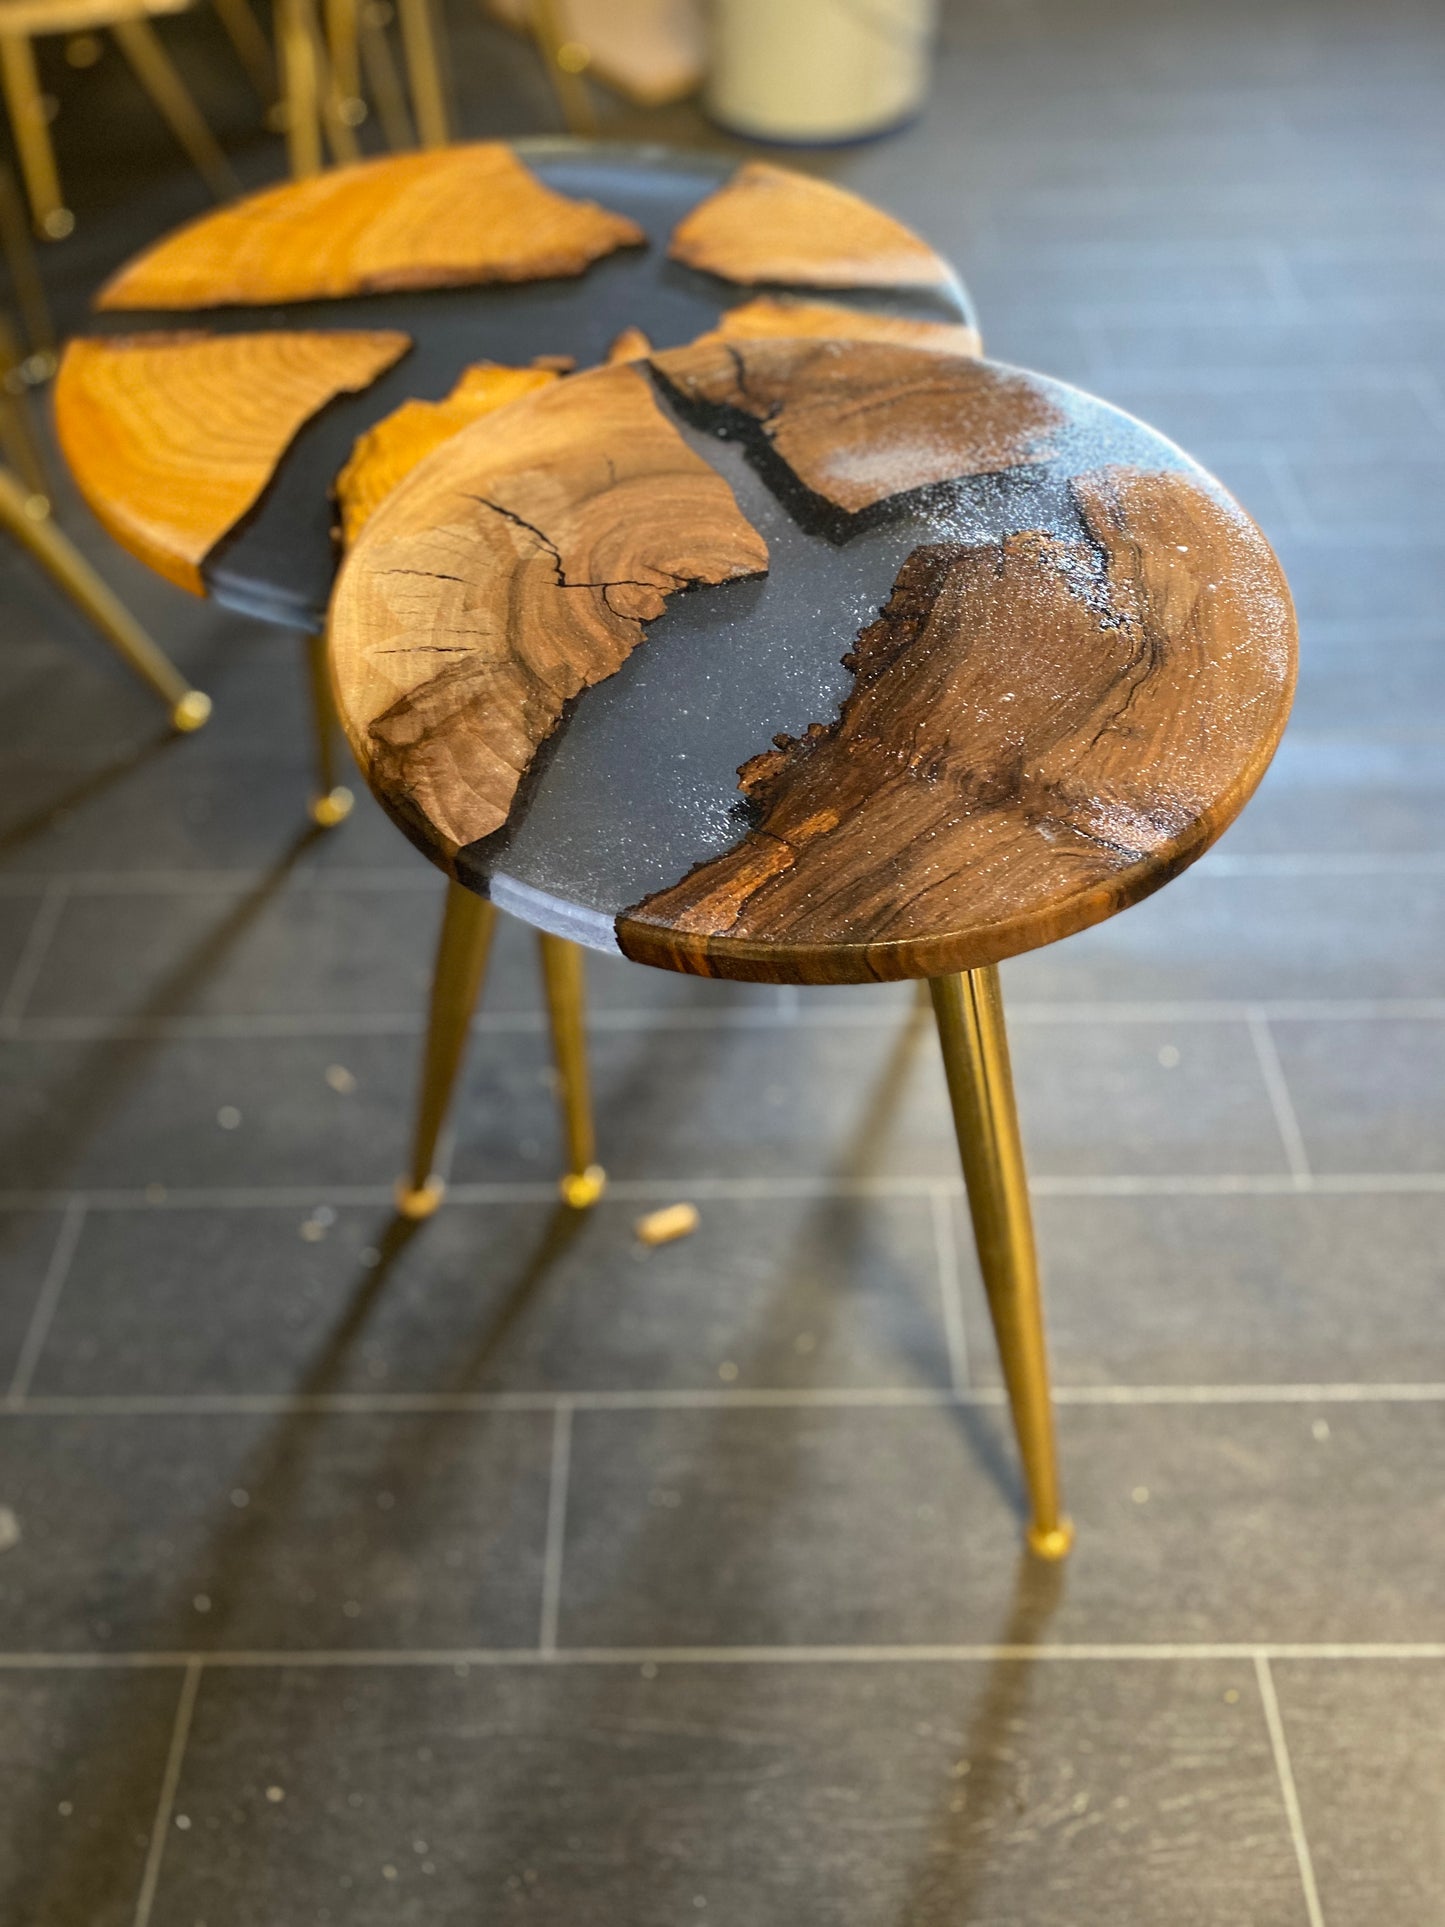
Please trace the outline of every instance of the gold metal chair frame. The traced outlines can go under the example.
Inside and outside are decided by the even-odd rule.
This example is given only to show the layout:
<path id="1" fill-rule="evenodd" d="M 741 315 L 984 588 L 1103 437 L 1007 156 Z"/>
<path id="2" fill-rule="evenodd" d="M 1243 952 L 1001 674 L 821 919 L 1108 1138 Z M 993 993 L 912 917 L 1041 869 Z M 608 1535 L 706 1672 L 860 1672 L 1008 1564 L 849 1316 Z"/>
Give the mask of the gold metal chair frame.
<path id="1" fill-rule="evenodd" d="M 238 191 L 238 182 L 201 111 L 152 26 L 151 16 L 187 10 L 193 0 L 6 0 L 0 11 L 0 79 L 10 116 L 35 231 L 47 240 L 63 239 L 74 230 L 74 216 L 63 200 L 45 100 L 39 85 L 33 45 L 35 37 L 57 34 L 76 35 L 102 28 L 110 31 L 145 92 L 208 186 L 220 198 Z M 264 36 L 244 0 L 216 0 L 219 16 L 241 59 L 258 83 L 269 62 Z"/>

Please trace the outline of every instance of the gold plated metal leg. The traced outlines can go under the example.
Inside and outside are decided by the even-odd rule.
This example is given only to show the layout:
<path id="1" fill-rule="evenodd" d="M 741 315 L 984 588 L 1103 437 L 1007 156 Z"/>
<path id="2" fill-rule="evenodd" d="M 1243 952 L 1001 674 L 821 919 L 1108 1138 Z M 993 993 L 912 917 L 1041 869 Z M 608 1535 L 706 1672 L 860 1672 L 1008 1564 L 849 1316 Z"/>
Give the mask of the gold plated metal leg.
<path id="1" fill-rule="evenodd" d="M 16 306 L 28 349 L 21 371 L 28 383 L 43 380 L 54 372 L 56 357 L 54 331 L 24 207 L 9 167 L 0 166 L 0 234 Z"/>
<path id="2" fill-rule="evenodd" d="M 449 128 L 443 83 L 436 42 L 437 24 L 431 0 L 398 0 L 398 11 L 414 115 L 421 147 L 427 148 L 445 145 L 449 138 Z"/>
<path id="3" fill-rule="evenodd" d="M 276 0 L 276 26 L 279 43 L 284 116 L 290 172 L 295 180 L 319 173 L 322 165 L 319 62 L 318 51 L 307 0 Z"/>
<path id="4" fill-rule="evenodd" d="M 358 25 L 361 57 L 369 89 L 375 101 L 377 116 L 388 147 L 394 152 L 413 146 L 413 137 L 403 88 L 386 30 L 393 11 L 388 0 L 360 0 Z"/>
<path id="5" fill-rule="evenodd" d="M 568 1168 L 559 1185 L 565 1203 L 576 1209 L 588 1208 L 602 1196 L 606 1182 L 604 1169 L 595 1161 L 595 1139 L 586 1055 L 584 988 L 585 955 L 577 944 L 539 931 L 541 961 L 562 1104 Z"/>
<path id="6" fill-rule="evenodd" d="M 258 97 L 268 106 L 274 102 L 276 95 L 275 65 L 267 37 L 248 0 L 213 0 L 215 12 Z"/>
<path id="7" fill-rule="evenodd" d="M 42 453 L 27 404 L 26 386 L 18 343 L 6 319 L 0 314 L 0 450 L 29 490 L 31 497 L 48 504 L 51 491 Z M 31 516 L 43 513 L 37 506 Z"/>
<path id="8" fill-rule="evenodd" d="M 1037 1556 L 1057 1561 L 1068 1553 L 1073 1529 L 1061 1511 L 1055 1437 L 1041 1299 L 1025 1168 L 1017 1119 L 998 972 L 991 966 L 931 980 L 930 985 L 979 1257 L 1028 1490 L 1031 1514 L 1026 1541 Z"/>
<path id="9" fill-rule="evenodd" d="M 197 105 L 148 20 L 138 17 L 114 21 L 111 29 L 133 71 L 175 137 L 218 199 L 238 193 L 241 186 Z"/>
<path id="10" fill-rule="evenodd" d="M 437 1144 L 464 1056 L 470 1024 L 482 986 L 496 921 L 495 906 L 456 883 L 449 881 L 432 982 L 424 1056 L 409 1172 L 396 1184 L 396 1205 L 401 1215 L 408 1220 L 422 1220 L 435 1212 L 445 1193 L 445 1182 L 433 1169 Z"/>
<path id="11" fill-rule="evenodd" d="M 43 97 L 39 85 L 33 49 L 28 35 L 16 32 L 0 32 L 0 73 L 36 232 L 46 239 L 63 239 L 74 230 L 74 216 L 63 204 Z"/>
<path id="12" fill-rule="evenodd" d="M 544 62 L 568 132 L 586 136 L 596 132 L 596 118 L 584 76 L 590 63 L 590 51 L 581 43 L 567 37 L 559 0 L 530 0 L 530 21 L 533 35 Z"/>
<path id="13" fill-rule="evenodd" d="M 191 687 L 74 547 L 52 523 L 47 499 L 27 489 L 10 471 L 0 467 L 0 525 L 14 535 L 90 619 L 127 665 L 169 705 L 172 725 L 180 732 L 193 732 L 205 723 L 212 709 L 209 697 Z"/>
<path id="14" fill-rule="evenodd" d="M 320 828 L 332 828 L 345 820 L 352 811 L 354 800 L 351 790 L 336 783 L 336 748 L 340 727 L 331 686 L 326 636 L 319 632 L 307 637 L 307 659 L 316 764 L 317 789 L 309 805 L 310 818 Z"/>
<path id="15" fill-rule="evenodd" d="M 359 50 L 360 12 L 359 0 L 325 0 L 324 9 L 326 47 L 337 113 L 345 125 L 357 127 L 366 118 L 367 108 L 362 93 Z"/>

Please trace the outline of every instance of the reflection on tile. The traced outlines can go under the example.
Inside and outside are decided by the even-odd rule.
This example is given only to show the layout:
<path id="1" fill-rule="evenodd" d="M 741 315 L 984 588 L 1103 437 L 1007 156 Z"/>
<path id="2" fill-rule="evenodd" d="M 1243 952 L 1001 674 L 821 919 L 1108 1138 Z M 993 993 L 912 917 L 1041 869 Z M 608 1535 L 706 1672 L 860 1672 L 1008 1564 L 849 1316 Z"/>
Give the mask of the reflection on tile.
<path id="1" fill-rule="evenodd" d="M 1043 1198 L 1034 1205 L 1046 1291 L 1051 1355 L 1058 1384 L 1190 1385 L 1445 1382 L 1445 1322 L 1439 1315 L 1445 1280 L 1445 1196 Z M 980 1291 L 970 1278 L 963 1297 L 974 1381 L 997 1384 L 1000 1377 Z M 967 1251 L 966 1230 L 959 1222 L 959 1249 Z"/>
<path id="2" fill-rule="evenodd" d="M 893 1000 L 891 1018 L 877 1026 L 811 1025 L 793 1028 L 598 1033 L 591 1049 L 602 1158 L 614 1175 L 685 1180 L 690 1176 L 955 1177 L 957 1155 L 931 1019 L 922 1011 L 899 1013 Z M 1034 1174 L 1270 1170 L 1283 1169 L 1278 1134 L 1247 1031 L 1242 1024 L 1112 1024 L 1102 1021 L 1083 1026 L 1016 1027 L 1013 1054 L 1026 1141 Z M 460 1125 L 455 1175 L 470 1180 L 492 1176 L 504 1154 L 496 1105 L 479 1086 Z M 508 1109 L 512 1127 L 537 1144 L 548 1127 L 545 1094 L 537 1087 L 525 1111 Z"/>
<path id="3" fill-rule="evenodd" d="M 1204 866 L 1186 874 L 1160 893 L 1090 931 L 1008 962 L 1003 972 L 1006 995 L 1018 1000 L 1142 1001 L 1430 998 L 1445 995 L 1445 894 L 1437 873 L 1340 876 L 1238 875 Z"/>
<path id="4" fill-rule="evenodd" d="M 580 1413 L 576 1417 L 561 1639 L 571 1645 L 926 1643 L 991 1640 L 1005 1615 L 1018 1532 L 1015 1461 L 999 1410 L 816 1409 Z M 1059 1415 L 1064 1487 L 1078 1533 L 1049 1632 L 1063 1642 L 1437 1639 L 1445 1554 L 1435 1523 L 1445 1459 L 1445 1415 L 1437 1404 L 1064 1406 Z"/>
<path id="5" fill-rule="evenodd" d="M 181 1684 L 180 1671 L 114 1672 L 44 1670 L 0 1674 L 0 1918 L 23 1927 L 132 1927 Z"/>
<path id="6" fill-rule="evenodd" d="M 1273 1672 L 1324 1917 L 1332 1927 L 1372 1927 L 1383 1921 L 1426 1923 L 1437 1917 L 1445 1865 L 1440 1813 L 1445 1809 L 1445 1666 L 1438 1662 L 1392 1659 L 1331 1666 L 1324 1662 L 1278 1661 Z"/>
<path id="7" fill-rule="evenodd" d="M 1272 1027 L 1312 1167 L 1319 1172 L 1445 1173 L 1445 1023 L 1395 1018 L 1371 1023 L 1283 1021 Z"/>
<path id="8" fill-rule="evenodd" d="M 946 1384 L 950 1375 L 930 1200 L 705 1200 L 694 1236 L 650 1251 L 632 1235 L 639 1204 L 605 1202 L 583 1216 L 548 1205 L 453 1205 L 398 1247 L 384 1212 L 316 1209 L 92 1213 L 75 1255 L 33 1387 L 38 1394 L 141 1394 L 679 1387 Z"/>
<path id="9" fill-rule="evenodd" d="M 1082 1919 L 1238 1921 L 1296 1927 L 1299 1883 L 1252 1673 L 1246 1665 L 1015 1664 L 636 1668 L 217 1673 L 205 1679 L 177 1801 L 190 1824 L 170 1842 L 157 1927 L 327 1917 L 353 1924 L 521 1917 L 553 1927 L 620 1921 L 655 1927 L 701 1918 L 768 1927 L 938 1927 L 967 1920 L 1072 1927 Z"/>
<path id="10" fill-rule="evenodd" d="M 546 1413 L 321 1416 L 303 1413 L 269 1417 L 4 1418 L 5 1490 L 20 1536 L 0 1560 L 0 1649 L 84 1650 L 289 1649 L 531 1643 L 536 1639 L 552 1425 Z"/>

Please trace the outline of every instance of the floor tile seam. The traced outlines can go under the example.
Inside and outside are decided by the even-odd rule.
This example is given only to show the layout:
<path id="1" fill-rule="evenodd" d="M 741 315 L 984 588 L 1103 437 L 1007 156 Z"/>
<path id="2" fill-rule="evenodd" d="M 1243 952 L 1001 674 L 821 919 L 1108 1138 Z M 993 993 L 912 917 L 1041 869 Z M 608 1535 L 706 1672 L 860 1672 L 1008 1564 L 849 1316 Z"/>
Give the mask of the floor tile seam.
<path id="1" fill-rule="evenodd" d="M 148 1841 L 140 1889 L 133 1918 L 133 1927 L 149 1927 L 163 1864 L 181 1772 L 202 1672 L 200 1662 L 192 1656 L 186 1663 L 154 1817 Z"/>
<path id="2" fill-rule="evenodd" d="M 1445 1191 L 1445 1171 L 1315 1172 L 1304 1185 L 1289 1173 L 1083 1174 L 1035 1172 L 1030 1173 L 1029 1188 L 1034 1199 L 1196 1196 L 1222 1198 L 1296 1196 L 1303 1198 L 1384 1195 L 1434 1195 Z M 0 1191 L 0 1212 L 55 1211 L 76 1200 L 90 1211 L 194 1211 L 307 1209 L 319 1202 L 351 1209 L 394 1209 L 394 1190 L 389 1184 L 352 1185 L 320 1180 L 305 1186 L 224 1186 L 88 1187 L 74 1190 L 16 1189 Z M 926 1200 L 936 1192 L 961 1197 L 962 1179 L 909 1177 L 860 1179 L 813 1178 L 733 1179 L 674 1173 L 657 1176 L 609 1176 L 606 1199 L 612 1204 L 671 1199 L 683 1188 L 697 1201 L 736 1202 L 873 1199 Z M 543 1180 L 454 1183 L 448 1189 L 448 1209 L 556 1202 L 556 1184 Z"/>
<path id="3" fill-rule="evenodd" d="M 63 1207 L 56 1235 L 26 1327 L 6 1394 L 0 1402 L 0 1410 L 23 1403 L 41 1358 L 83 1231 L 88 1208 L 83 1200 L 73 1197 Z"/>
<path id="4" fill-rule="evenodd" d="M 1306 1144 L 1286 1075 L 1270 1026 L 1270 1020 L 1264 1008 L 1256 1005 L 1248 1013 L 1247 1022 L 1259 1069 L 1279 1134 L 1288 1169 L 1301 1190 L 1309 1187 L 1311 1173 Z"/>
<path id="5" fill-rule="evenodd" d="M 869 1385 L 733 1387 L 536 1387 L 459 1393 L 422 1391 L 290 1394 L 282 1392 L 30 1393 L 0 1403 L 0 1421 L 61 1419 L 228 1418 L 240 1417 L 552 1414 L 569 1429 L 577 1414 L 683 1411 L 940 1411 L 1001 1408 L 1007 1401 L 1002 1384 L 966 1387 Z M 1156 1408 L 1445 1405 L 1445 1381 L 1386 1381 L 1381 1380 L 1206 1383 L 1056 1383 L 1051 1394 L 1056 1409 Z M 558 1505 L 566 1503 L 565 1474 L 558 1488 Z M 560 1448 L 553 1442 L 553 1474 Z"/>
<path id="6" fill-rule="evenodd" d="M 0 1673 L 195 1669 L 199 1673 L 228 1670 L 426 1670 L 591 1667 L 653 1665 L 772 1666 L 1041 1663 L 1046 1664 L 1121 1664 L 1240 1663 L 1362 1665 L 1378 1663 L 1445 1664 L 1445 1642 L 1057 1642 L 1034 1645 L 975 1643 L 806 1646 L 561 1646 L 548 1653 L 537 1647 L 460 1648 L 129 1650 L 0 1650 Z"/>
<path id="7" fill-rule="evenodd" d="M 136 1041 L 212 1043 L 409 1037 L 421 1034 L 425 1014 L 418 1008 L 411 1011 L 295 1016 L 280 1015 L 206 1016 L 133 1020 L 55 1016 L 20 1018 L 0 1029 L 0 1040 L 18 1044 L 88 1045 Z M 1290 1021 L 1347 1022 L 1445 1021 L 1445 997 L 1382 999 L 1323 997 L 1260 1001 L 1244 999 L 1142 1000 L 1017 999 L 1009 1001 L 1008 1020 L 1018 1027 L 1128 1025 L 1164 1023 L 1249 1024 L 1256 1014 L 1267 1022 Z M 812 1007 L 758 1003 L 740 1006 L 593 1008 L 586 1019 L 593 1034 L 638 1034 L 674 1032 L 889 1030 L 898 1022 L 899 1006 L 892 1004 L 869 1010 L 822 1003 Z M 470 1033 L 479 1036 L 536 1035 L 546 1028 L 541 1011 L 481 1012 L 471 1020 Z"/>
<path id="8" fill-rule="evenodd" d="M 23 1017 L 26 1005 L 38 980 L 69 894 L 69 885 L 61 879 L 53 879 L 42 894 L 23 943 L 3 999 L 0 1003 L 0 1034 L 8 1033 Z"/>
<path id="9" fill-rule="evenodd" d="M 1260 1653 L 1255 1656 L 1255 1674 L 1269 1738 L 1288 1831 L 1296 1858 L 1307 1919 L 1310 1927 L 1325 1927 L 1310 1848 L 1305 1828 L 1280 1708 L 1267 1654 Z"/>

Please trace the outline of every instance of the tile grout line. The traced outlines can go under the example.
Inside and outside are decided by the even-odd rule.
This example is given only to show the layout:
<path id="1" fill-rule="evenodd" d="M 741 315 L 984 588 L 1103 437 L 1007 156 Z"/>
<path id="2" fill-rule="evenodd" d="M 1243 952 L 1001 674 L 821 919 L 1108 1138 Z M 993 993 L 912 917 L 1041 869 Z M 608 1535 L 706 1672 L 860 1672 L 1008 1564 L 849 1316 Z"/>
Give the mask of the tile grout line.
<path id="1" fill-rule="evenodd" d="M 1257 1006 L 1250 1009 L 1247 1020 L 1261 1074 L 1265 1084 L 1291 1175 L 1298 1189 L 1307 1190 L 1311 1187 L 1312 1177 L 1304 1140 L 1268 1019 L 1263 1009 Z"/>
<path id="2" fill-rule="evenodd" d="M 12 1034 L 17 1026 L 36 982 L 70 893 L 69 884 L 63 879 L 55 879 L 46 887 L 27 935 L 0 1010 L 0 1035 Z"/>
<path id="3" fill-rule="evenodd" d="M 1313 1175 L 1303 1193 L 1290 1172 L 1264 1173 L 1042 1174 L 1029 1179 L 1032 1198 L 1228 1197 L 1430 1195 L 1445 1194 L 1445 1171 L 1320 1173 Z M 322 1181 L 310 1186 L 94 1187 L 68 1191 L 37 1189 L 0 1190 L 0 1212 L 59 1210 L 74 1200 L 92 1211 L 287 1210 L 323 1202 L 352 1209 L 393 1209 L 395 1196 L 386 1184 L 352 1185 Z M 878 1177 L 858 1180 L 800 1176 L 785 1179 L 715 1178 L 684 1174 L 610 1179 L 607 1194 L 609 1203 L 643 1202 L 672 1197 L 681 1183 L 699 1200 L 730 1202 L 871 1199 L 928 1199 L 935 1191 L 961 1198 L 963 1181 L 944 1178 Z M 448 1188 L 448 1208 L 479 1209 L 509 1204 L 555 1204 L 555 1185 L 544 1180 L 458 1182 Z"/>
<path id="4" fill-rule="evenodd" d="M 593 1667 L 653 1664 L 727 1666 L 1049 1663 L 1154 1664 L 1188 1662 L 1319 1662 L 1350 1664 L 1445 1662 L 1445 1642 L 1126 1642 L 1113 1643 L 874 1645 L 561 1647 L 547 1653 L 532 1645 L 502 1648 L 217 1649 L 203 1654 L 165 1649 L 98 1651 L 0 1651 L 0 1672 L 171 1670 L 183 1668 L 199 1677 L 203 1670 L 378 1670 L 388 1668 L 523 1668 L 541 1665 Z"/>
<path id="5" fill-rule="evenodd" d="M 571 1453 L 572 1405 L 570 1398 L 560 1400 L 555 1406 L 546 1528 L 542 1595 L 538 1648 L 544 1656 L 556 1654 L 565 1546 L 566 1516 Z"/>
<path id="6" fill-rule="evenodd" d="M 12 1018 L 0 1030 L 10 1041 L 64 1045 L 141 1041 L 298 1041 L 370 1037 L 414 1037 L 424 1029 L 424 1016 L 415 1010 L 321 1014 L 270 1013 L 193 1015 L 138 1019 L 54 1015 Z M 1270 1000 L 1212 999 L 1147 1001 L 1055 999 L 1010 1001 L 1009 1016 L 1016 1027 L 1096 1027 L 1101 1023 L 1148 1025 L 1153 1023 L 1248 1024 L 1254 1015 L 1267 1020 L 1362 1023 L 1445 1022 L 1445 997 L 1365 998 L 1324 997 Z M 589 1029 L 598 1034 L 646 1034 L 798 1030 L 889 1031 L 901 1018 L 898 1006 L 864 1009 L 830 1005 L 793 1008 L 760 1004 L 728 1008 L 595 1008 L 589 1015 Z M 469 1025 L 470 1036 L 539 1035 L 546 1027 L 541 1011 L 481 1013 Z"/>
<path id="7" fill-rule="evenodd" d="M 1326 1927 L 1320 1901 L 1280 1709 L 1268 1655 L 1262 1651 L 1255 1654 L 1255 1670 L 1289 1829 L 1299 1868 L 1309 1927 Z"/>
<path id="8" fill-rule="evenodd" d="M 171 1822 L 172 1814 L 201 1674 L 201 1661 L 193 1655 L 186 1658 L 186 1668 L 179 1699 L 134 1917 L 134 1927 L 149 1927 L 150 1920 Z"/>
<path id="9" fill-rule="evenodd" d="M 931 1208 L 939 1287 L 952 1389 L 960 1393 L 970 1388 L 971 1380 L 962 1297 L 959 1258 L 951 1208 L 953 1194 L 937 1186 L 931 1193 Z"/>
<path id="10" fill-rule="evenodd" d="M 16 1408 L 23 1406 L 50 1329 L 85 1223 L 87 1206 L 82 1197 L 72 1197 L 64 1208 L 59 1229 L 20 1349 L 3 1407 Z"/>
<path id="11" fill-rule="evenodd" d="M 945 1410 L 1001 1407 L 1007 1400 L 1002 1385 L 952 1389 L 926 1387 L 662 1388 L 647 1390 L 529 1390 L 458 1393 L 228 1393 L 31 1395 L 0 1405 L 0 1418 L 21 1419 L 355 1415 L 601 1412 L 803 1410 Z M 1445 1404 L 1445 1382 L 1421 1381 L 1400 1383 L 1306 1383 L 1118 1385 L 1054 1385 L 1052 1402 L 1060 1408 L 1280 1406 L 1411 1404 Z"/>

